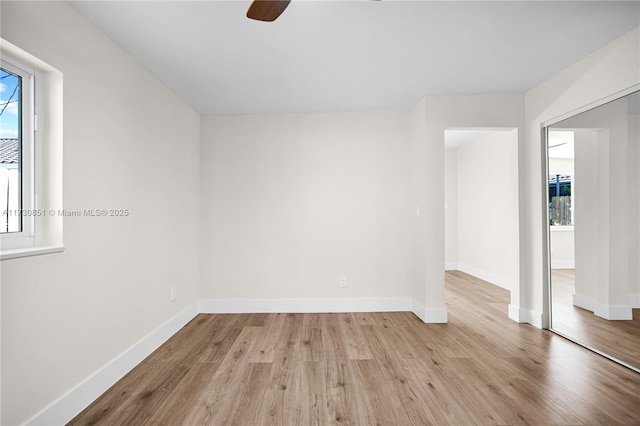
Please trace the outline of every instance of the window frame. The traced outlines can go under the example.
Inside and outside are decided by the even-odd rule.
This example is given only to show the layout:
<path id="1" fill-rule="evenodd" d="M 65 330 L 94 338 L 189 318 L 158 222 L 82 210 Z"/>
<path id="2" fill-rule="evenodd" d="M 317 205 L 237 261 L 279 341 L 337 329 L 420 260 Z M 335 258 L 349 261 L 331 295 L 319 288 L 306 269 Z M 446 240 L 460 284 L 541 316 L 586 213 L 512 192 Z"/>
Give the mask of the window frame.
<path id="1" fill-rule="evenodd" d="M 20 238 L 10 234 L 0 234 L 0 261 L 18 258 L 63 252 L 65 248 L 63 242 L 64 217 L 57 212 L 63 211 L 63 112 L 64 106 L 63 97 L 64 75 L 59 70 L 0 36 L 0 57 L 12 65 L 22 69 L 32 70 L 32 104 L 33 112 L 28 115 L 31 125 L 30 178 L 29 184 L 31 193 L 30 206 L 34 213 L 31 217 L 32 223 L 31 234 Z M 28 206 L 22 206 L 23 211 Z"/>
<path id="2" fill-rule="evenodd" d="M 20 145 L 19 157 L 20 183 L 20 195 L 21 230 L 17 232 L 0 232 L 0 240 L 3 250 L 19 249 L 33 247 L 38 243 L 37 238 L 38 224 L 36 220 L 36 208 L 37 192 L 35 175 L 36 131 L 36 71 L 10 55 L 3 52 L 2 59 L 0 59 L 0 66 L 7 71 L 21 78 L 20 97 L 20 107 L 21 111 L 19 135 Z"/>

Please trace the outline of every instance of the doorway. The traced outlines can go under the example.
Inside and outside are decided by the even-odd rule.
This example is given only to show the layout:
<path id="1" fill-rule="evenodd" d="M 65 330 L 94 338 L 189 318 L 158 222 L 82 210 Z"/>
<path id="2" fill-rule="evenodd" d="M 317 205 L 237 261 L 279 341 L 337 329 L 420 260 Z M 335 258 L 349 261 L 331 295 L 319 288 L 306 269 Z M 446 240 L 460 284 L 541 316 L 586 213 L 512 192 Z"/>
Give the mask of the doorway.
<path id="1" fill-rule="evenodd" d="M 514 128 L 453 128 L 445 130 L 445 213 L 445 271 L 460 271 L 510 291 L 518 284 L 519 264 L 518 159 L 518 131 Z"/>

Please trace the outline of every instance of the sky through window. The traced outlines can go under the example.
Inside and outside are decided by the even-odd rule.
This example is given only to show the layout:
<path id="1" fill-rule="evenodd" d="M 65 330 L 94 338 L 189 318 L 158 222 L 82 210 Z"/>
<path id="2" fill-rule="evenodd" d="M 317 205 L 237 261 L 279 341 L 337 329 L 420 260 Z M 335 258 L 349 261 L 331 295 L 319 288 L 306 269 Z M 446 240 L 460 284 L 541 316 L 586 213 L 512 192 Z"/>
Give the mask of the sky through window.
<path id="1" fill-rule="evenodd" d="M 0 138 L 5 139 L 17 139 L 19 136 L 19 121 L 20 87 L 20 77 L 1 69 L 0 72 Z"/>

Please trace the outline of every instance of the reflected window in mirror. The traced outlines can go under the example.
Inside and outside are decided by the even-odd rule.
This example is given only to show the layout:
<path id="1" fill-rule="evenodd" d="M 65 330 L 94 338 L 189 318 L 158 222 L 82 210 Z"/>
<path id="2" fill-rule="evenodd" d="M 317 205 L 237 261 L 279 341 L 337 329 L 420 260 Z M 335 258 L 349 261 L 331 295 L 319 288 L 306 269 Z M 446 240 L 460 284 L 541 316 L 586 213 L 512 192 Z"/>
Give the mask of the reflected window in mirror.
<path id="1" fill-rule="evenodd" d="M 549 175 L 549 217 L 551 226 L 573 226 L 572 211 L 572 186 L 573 176 L 569 174 L 558 174 Z"/>
<path id="2" fill-rule="evenodd" d="M 548 188 L 549 194 L 548 198 L 549 202 L 549 224 L 553 227 L 560 226 L 564 227 L 573 226 L 574 222 L 573 212 L 574 198 L 574 193 L 573 189 L 574 183 L 574 132 L 570 131 L 555 131 L 551 130 L 549 133 L 549 165 Z"/>

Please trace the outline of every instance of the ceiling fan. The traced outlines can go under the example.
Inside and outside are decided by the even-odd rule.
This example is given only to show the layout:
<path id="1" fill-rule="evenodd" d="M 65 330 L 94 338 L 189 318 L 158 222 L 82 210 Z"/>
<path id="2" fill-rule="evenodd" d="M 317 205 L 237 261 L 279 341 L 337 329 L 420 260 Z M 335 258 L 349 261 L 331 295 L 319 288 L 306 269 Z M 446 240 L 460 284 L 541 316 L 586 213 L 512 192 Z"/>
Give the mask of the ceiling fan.
<path id="1" fill-rule="evenodd" d="M 247 17 L 251 19 L 268 22 L 272 22 L 282 14 L 289 4 L 291 0 L 254 0 L 247 11 Z"/>
<path id="2" fill-rule="evenodd" d="M 268 22 L 271 22 L 275 20 L 282 14 L 289 4 L 291 0 L 253 0 L 253 1 L 248 10 L 246 16 L 251 19 Z M 381 0 L 373 0 L 377 2 Z"/>

